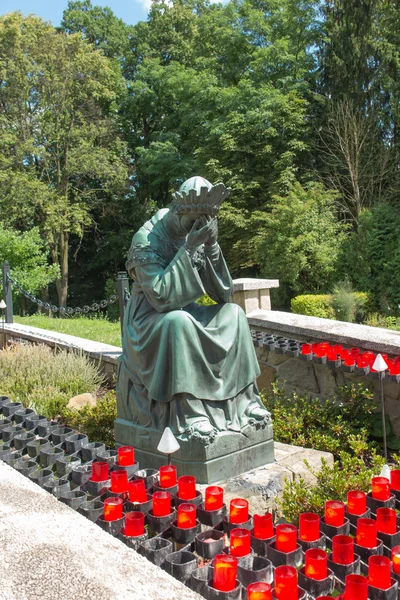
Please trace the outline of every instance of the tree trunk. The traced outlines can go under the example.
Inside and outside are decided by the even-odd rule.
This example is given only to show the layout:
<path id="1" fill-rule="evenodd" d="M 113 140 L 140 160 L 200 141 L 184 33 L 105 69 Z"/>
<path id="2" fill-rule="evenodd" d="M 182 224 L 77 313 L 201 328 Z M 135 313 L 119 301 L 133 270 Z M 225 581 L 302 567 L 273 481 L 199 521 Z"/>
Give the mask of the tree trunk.
<path id="1" fill-rule="evenodd" d="M 60 262 L 61 278 L 59 282 L 58 294 L 59 296 L 59 305 L 65 307 L 67 306 L 68 282 L 68 258 L 69 244 L 68 233 L 62 230 L 60 233 L 60 242 L 59 246 L 60 258 Z"/>

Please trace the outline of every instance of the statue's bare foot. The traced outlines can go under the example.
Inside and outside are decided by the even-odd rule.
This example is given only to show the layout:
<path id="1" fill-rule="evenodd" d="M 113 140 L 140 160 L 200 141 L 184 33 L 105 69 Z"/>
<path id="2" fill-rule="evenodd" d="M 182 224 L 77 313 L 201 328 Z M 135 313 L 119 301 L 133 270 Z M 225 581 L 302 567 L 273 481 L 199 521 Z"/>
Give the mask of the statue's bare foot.
<path id="1" fill-rule="evenodd" d="M 200 440 L 206 444 L 213 442 L 217 432 L 208 419 L 195 422 L 185 430 L 189 438 L 196 439 Z"/>

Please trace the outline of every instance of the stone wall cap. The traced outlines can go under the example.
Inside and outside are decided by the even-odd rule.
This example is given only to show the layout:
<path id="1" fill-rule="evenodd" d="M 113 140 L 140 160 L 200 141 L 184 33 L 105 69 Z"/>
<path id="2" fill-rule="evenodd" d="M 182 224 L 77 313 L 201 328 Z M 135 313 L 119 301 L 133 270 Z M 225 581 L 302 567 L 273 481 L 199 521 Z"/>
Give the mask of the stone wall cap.
<path id="1" fill-rule="evenodd" d="M 256 290 L 260 290 L 274 288 L 279 288 L 279 280 L 273 279 L 242 278 L 240 278 L 233 280 L 234 288 L 234 292 L 243 291 Z"/>

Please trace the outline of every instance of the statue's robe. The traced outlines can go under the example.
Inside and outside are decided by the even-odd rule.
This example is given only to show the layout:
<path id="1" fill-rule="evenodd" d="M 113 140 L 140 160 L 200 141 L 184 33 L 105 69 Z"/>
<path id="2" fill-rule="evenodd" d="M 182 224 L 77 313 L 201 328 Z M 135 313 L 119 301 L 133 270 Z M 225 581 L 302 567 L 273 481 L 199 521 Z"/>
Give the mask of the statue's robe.
<path id="1" fill-rule="evenodd" d="M 255 382 L 259 369 L 246 317 L 241 308 L 229 302 L 232 290 L 232 280 L 219 245 L 200 247 L 194 256 L 190 256 L 181 241 L 170 240 L 164 220 L 168 212 L 166 208 L 160 211 L 134 235 L 128 257 L 127 268 L 133 280 L 131 295 L 125 313 L 123 333 L 123 354 L 117 390 L 126 396 L 134 422 L 160 430 L 169 425 L 176 435 L 188 431 L 193 423 L 208 418 L 217 430 L 239 430 L 246 425 L 252 408 L 262 405 Z M 194 302 L 206 293 L 218 304 L 209 306 L 200 306 Z"/>

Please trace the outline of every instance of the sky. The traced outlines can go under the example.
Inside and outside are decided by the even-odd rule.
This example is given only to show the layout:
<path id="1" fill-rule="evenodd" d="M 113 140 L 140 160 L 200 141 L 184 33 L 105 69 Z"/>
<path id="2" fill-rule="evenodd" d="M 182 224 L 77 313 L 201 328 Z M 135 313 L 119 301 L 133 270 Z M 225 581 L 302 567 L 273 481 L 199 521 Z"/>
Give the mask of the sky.
<path id="1" fill-rule="evenodd" d="M 67 6 L 69 0 L 35 0 L 33 3 L 32 0 L 0 0 L 0 14 L 2 14 L 19 10 L 25 15 L 33 13 L 41 17 L 47 21 L 51 21 L 54 26 L 58 26 L 61 21 L 63 12 Z M 146 20 L 149 6 L 150 0 L 92 0 L 92 5 L 103 6 L 109 6 L 116 16 L 122 19 L 128 24 L 135 24 L 140 20 Z"/>

